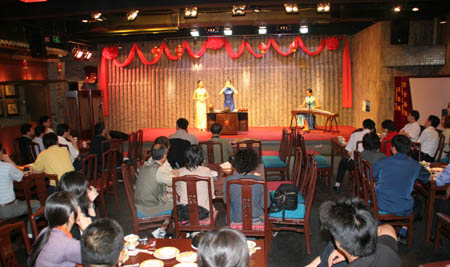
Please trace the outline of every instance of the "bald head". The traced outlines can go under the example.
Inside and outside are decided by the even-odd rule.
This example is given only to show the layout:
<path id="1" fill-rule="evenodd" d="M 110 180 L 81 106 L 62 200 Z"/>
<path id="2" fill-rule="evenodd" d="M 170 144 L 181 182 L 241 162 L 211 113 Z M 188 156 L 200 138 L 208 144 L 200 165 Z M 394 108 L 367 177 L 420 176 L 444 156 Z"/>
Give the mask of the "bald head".
<path id="1" fill-rule="evenodd" d="M 151 151 L 152 157 L 152 159 L 159 161 L 164 159 L 167 153 L 167 149 L 165 145 L 163 144 L 155 143 L 157 144 L 153 144 Z"/>

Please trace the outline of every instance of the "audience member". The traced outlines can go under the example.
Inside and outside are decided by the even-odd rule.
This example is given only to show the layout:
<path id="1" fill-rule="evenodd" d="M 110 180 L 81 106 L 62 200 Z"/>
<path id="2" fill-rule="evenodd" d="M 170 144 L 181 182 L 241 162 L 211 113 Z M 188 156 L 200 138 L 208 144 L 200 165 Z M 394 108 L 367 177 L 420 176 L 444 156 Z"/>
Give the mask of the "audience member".
<path id="1" fill-rule="evenodd" d="M 50 127 L 52 127 L 52 121 L 50 117 L 46 115 L 39 118 L 41 119 L 39 120 L 40 124 L 41 125 L 45 127 L 46 131 L 46 133 L 54 133 L 54 130 Z"/>
<path id="2" fill-rule="evenodd" d="M 436 218 L 436 213 L 439 212 L 449 215 L 450 215 L 450 198 L 445 199 L 441 199 L 437 198 L 435 201 L 435 208 L 433 217 L 434 217 L 433 221 L 432 230 L 436 229 L 435 228 Z M 436 176 L 436 185 L 439 186 L 443 186 L 447 185 L 447 193 L 449 189 L 450 191 L 450 163 L 441 173 Z"/>
<path id="3" fill-rule="evenodd" d="M 217 144 L 213 147 L 214 153 L 214 159 L 216 164 L 222 163 L 230 160 L 233 153 L 232 147 L 231 146 L 228 140 L 219 137 L 222 131 L 222 125 L 218 123 L 215 123 L 211 125 L 210 129 L 212 134 L 212 139 L 211 137 L 210 141 L 218 142 L 222 144 L 223 154 L 222 154 L 224 162 L 221 162 L 220 148 Z M 203 151 L 206 156 L 207 154 L 207 147 L 203 145 Z"/>
<path id="4" fill-rule="evenodd" d="M 358 146 L 358 142 L 362 141 L 363 137 L 368 133 L 375 131 L 375 122 L 370 119 L 363 120 L 363 130 L 359 131 L 356 131 L 352 133 L 348 142 L 345 148 L 349 156 L 349 157 L 342 158 L 339 164 L 338 169 L 335 186 L 334 187 L 335 192 L 340 192 L 340 186 L 344 176 L 347 170 L 352 171 L 354 168 L 353 151 L 357 150 L 360 152 L 364 151 L 362 146 Z"/>
<path id="5" fill-rule="evenodd" d="M 223 227 L 225 228 L 215 229 L 208 232 L 203 236 L 199 244 L 198 251 L 198 267 L 245 267 L 249 266 L 250 257 L 249 256 L 246 238 L 241 232 L 229 228 Z"/>
<path id="6" fill-rule="evenodd" d="M 386 157 L 383 153 L 379 152 L 380 145 L 380 140 L 378 136 L 375 132 L 372 132 L 365 135 L 364 136 L 362 142 L 364 150 L 365 151 L 361 152 L 361 156 L 365 159 L 371 164 L 373 164 L 382 158 Z"/>
<path id="7" fill-rule="evenodd" d="M 95 124 L 94 129 L 95 134 L 91 139 L 90 145 L 89 154 L 95 154 L 97 157 L 97 167 L 100 172 L 101 170 L 103 161 L 102 157 L 104 152 L 108 151 L 111 147 L 110 142 L 103 142 L 108 140 L 107 137 L 107 132 L 105 126 L 103 122 L 99 122 Z M 123 155 L 118 151 L 117 150 L 116 161 L 116 166 L 120 166 L 122 163 L 123 159 Z"/>
<path id="8" fill-rule="evenodd" d="M 185 118 L 181 118 L 177 120 L 176 125 L 176 133 L 173 134 L 169 136 L 169 139 L 181 139 L 189 141 L 191 145 L 199 144 L 198 138 L 193 135 L 194 134 L 189 134 L 187 130 L 188 128 L 189 122 Z"/>
<path id="9" fill-rule="evenodd" d="M 344 199 L 336 201 L 327 201 L 322 204 L 320 208 L 320 220 L 323 228 L 329 231 L 334 242 L 330 242 L 321 255 L 315 259 L 307 267 L 336 267 L 340 266 L 369 267 L 379 267 L 384 266 L 397 267 L 401 267 L 401 260 L 398 254 L 398 249 L 395 229 L 389 225 L 378 225 L 378 221 L 376 217 L 361 199 Z"/>
<path id="10" fill-rule="evenodd" d="M 80 242 L 72 238 L 70 231 L 76 222 L 83 231 L 91 222 L 91 219 L 83 216 L 80 212 L 76 197 L 73 193 L 67 192 L 56 192 L 47 199 L 45 207 L 45 218 L 48 223 L 48 227 L 44 228 L 39 235 L 32 248 L 28 260 L 28 266 L 33 267 L 46 267 L 75 266 L 82 263 Z"/>
<path id="11" fill-rule="evenodd" d="M 172 192 L 172 181 L 173 177 L 178 176 L 178 170 L 173 170 L 168 161 L 166 160 L 158 170 L 157 169 L 156 176 L 156 181 L 161 184 L 165 184 L 167 194 Z M 170 143 L 168 138 L 164 136 L 160 136 L 155 139 L 154 144 L 160 144 L 164 145 L 169 151 L 170 147 Z M 172 199 L 172 195 L 170 194 L 169 194 L 169 198 Z M 151 162 L 151 157 L 150 160 Z"/>
<path id="12" fill-rule="evenodd" d="M 237 152 L 232 164 L 237 173 L 227 177 L 224 182 L 223 191 L 224 202 L 226 203 L 227 199 L 226 185 L 227 181 L 230 181 L 242 179 L 252 179 L 264 181 L 264 178 L 256 174 L 255 170 L 258 165 L 258 156 L 254 150 L 248 149 L 250 150 L 241 150 Z M 241 189 L 239 185 L 230 185 L 230 190 L 229 194 L 230 198 L 230 222 L 242 222 L 242 206 Z M 264 187 L 261 185 L 252 185 L 252 213 L 254 222 L 260 221 L 264 221 Z M 270 199 L 269 195 L 267 199 Z"/>
<path id="13" fill-rule="evenodd" d="M 44 135 L 43 139 L 43 143 L 46 150 L 42 151 L 38 156 L 35 162 L 31 166 L 31 171 L 34 173 L 40 173 L 44 172 L 48 174 L 56 174 L 59 180 L 64 173 L 69 172 L 74 170 L 70 157 L 68 150 L 64 147 L 58 147 L 58 140 L 57 136 L 53 133 L 49 133 Z M 50 185 L 55 186 L 54 182 L 52 180 Z"/>
<path id="14" fill-rule="evenodd" d="M 16 165 L 4 151 L 2 146 L 0 143 L 0 219 L 4 220 L 17 217 L 24 215 L 28 213 L 27 205 L 26 201 L 18 200 L 15 195 L 13 182 L 15 181 L 19 182 L 22 181 L 24 173 L 18 169 Z M 39 201 L 35 200 L 30 201 L 32 212 L 36 212 L 40 207 Z M 28 223 L 28 232 L 31 233 L 31 229 Z"/>
<path id="15" fill-rule="evenodd" d="M 46 130 L 44 126 L 40 125 L 35 128 L 35 136 L 32 141 L 37 144 L 39 145 L 39 150 L 36 148 L 35 150 L 37 155 L 44 150 L 45 150 L 45 148 L 43 144 L 43 140 L 42 139 L 44 135 Z"/>
<path id="16" fill-rule="evenodd" d="M 383 133 L 383 137 L 381 145 L 381 152 L 383 152 L 386 156 L 390 156 L 392 155 L 391 150 L 391 142 L 393 137 L 398 134 L 397 129 L 393 121 L 391 120 L 386 120 L 382 122 Z"/>
<path id="17" fill-rule="evenodd" d="M 441 160 L 441 162 L 444 162 L 449 163 L 450 159 L 450 115 L 449 115 L 444 118 L 446 119 L 442 121 L 443 130 L 442 133 L 444 136 L 444 145 L 443 154 Z"/>
<path id="18" fill-rule="evenodd" d="M 417 142 L 421 132 L 421 129 L 419 124 L 417 121 L 419 120 L 420 116 L 419 112 L 415 110 L 411 110 L 408 114 L 407 118 L 408 122 L 400 131 L 400 134 L 406 135 L 410 138 L 412 142 Z"/>
<path id="19" fill-rule="evenodd" d="M 435 128 L 439 126 L 441 120 L 436 116 L 430 115 L 428 119 L 425 123 L 425 128 L 419 137 L 418 141 L 421 145 L 420 151 L 416 149 L 412 152 L 412 157 L 417 160 L 419 159 L 419 152 L 421 155 L 421 159 L 428 162 L 433 162 L 438 147 L 439 141 L 439 135 Z"/>
<path id="20" fill-rule="evenodd" d="M 87 227 L 81 240 L 81 253 L 83 265 L 85 267 L 100 267 L 98 266 L 111 267 L 119 266 L 122 261 L 120 257 L 122 254 L 124 234 L 122 228 L 114 219 L 104 218 L 94 222 Z"/>
<path id="21" fill-rule="evenodd" d="M 173 201 L 169 198 L 165 188 L 165 184 L 157 182 L 156 177 L 157 170 L 164 164 L 167 158 L 167 148 L 162 144 L 153 144 L 151 151 L 152 155 L 152 160 L 140 169 L 136 182 L 134 197 L 136 207 L 138 215 L 138 217 L 149 217 L 164 214 L 169 214 L 173 208 Z M 154 230 L 153 235 L 156 238 L 164 238 L 166 226 Z"/>
<path id="22" fill-rule="evenodd" d="M 22 134 L 22 136 L 16 139 L 18 144 L 18 146 L 20 153 L 20 164 L 24 165 L 32 163 L 32 159 L 29 156 L 27 145 L 31 142 L 34 135 L 34 130 L 31 124 L 26 123 L 22 125 L 21 126 L 20 130 Z"/>
<path id="23" fill-rule="evenodd" d="M 63 174 L 59 183 L 59 191 L 70 192 L 76 196 L 80 209 L 84 216 L 90 217 L 93 221 L 96 217 L 95 205 L 94 202 L 98 195 L 97 190 L 93 186 L 89 186 L 89 182 L 83 173 L 74 171 Z M 71 230 L 72 237 L 77 240 L 80 240 L 81 236 L 81 229 L 76 225 L 74 225 Z"/>
<path id="24" fill-rule="evenodd" d="M 179 175 L 180 177 L 188 175 L 192 175 L 210 178 L 211 182 L 211 191 L 214 198 L 214 182 L 212 177 L 212 173 L 210 169 L 202 165 L 204 160 L 204 156 L 202 150 L 199 145 L 194 145 L 186 151 L 185 156 L 185 160 L 186 164 L 184 168 L 179 169 Z M 198 182 L 197 185 L 197 191 L 198 205 L 208 210 L 209 212 L 209 201 L 208 188 L 206 182 Z M 188 205 L 187 187 L 185 182 L 177 182 L 176 189 L 178 198 L 177 205 Z"/>
<path id="25" fill-rule="evenodd" d="M 59 144 L 68 146 L 72 162 L 74 163 L 77 158 L 79 155 L 78 145 L 75 139 L 71 136 L 70 131 L 68 125 L 64 124 L 60 124 L 57 126 L 58 142 Z"/>

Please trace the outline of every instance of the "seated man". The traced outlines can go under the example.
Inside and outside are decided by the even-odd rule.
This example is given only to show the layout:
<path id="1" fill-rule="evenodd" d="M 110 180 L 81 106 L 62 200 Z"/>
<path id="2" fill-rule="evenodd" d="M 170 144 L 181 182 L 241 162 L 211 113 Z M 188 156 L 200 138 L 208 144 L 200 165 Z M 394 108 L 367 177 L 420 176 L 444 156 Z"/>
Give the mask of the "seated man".
<path id="1" fill-rule="evenodd" d="M 41 116 L 39 120 L 40 124 L 40 125 L 44 126 L 46 130 L 45 133 L 54 133 L 54 131 L 51 127 L 52 125 L 52 121 L 50 117 L 46 115 L 42 116 Z"/>
<path id="2" fill-rule="evenodd" d="M 413 210 L 414 200 L 411 194 L 413 190 L 415 180 L 418 179 L 425 183 L 428 182 L 430 173 L 420 164 L 416 161 L 407 156 L 411 148 L 412 143 L 409 138 L 403 135 L 396 135 L 392 140 L 392 144 L 391 148 L 393 156 L 383 158 L 374 163 L 373 168 L 373 175 L 376 185 L 375 189 L 379 210 L 399 216 L 408 216 Z"/>
<path id="3" fill-rule="evenodd" d="M 36 155 L 37 155 L 44 150 L 45 150 L 45 148 L 43 144 L 43 140 L 42 139 L 44 135 L 46 130 L 44 126 L 40 125 L 35 128 L 35 136 L 32 141 L 37 144 L 39 145 L 39 150 L 36 149 Z"/>
<path id="4" fill-rule="evenodd" d="M 15 195 L 13 181 L 21 182 L 23 178 L 23 172 L 17 168 L 15 164 L 4 151 L 2 146 L 0 143 L 0 219 L 8 219 L 18 217 L 24 215 L 28 213 L 27 205 L 25 201 L 17 200 Z M 36 200 L 31 200 L 31 204 L 32 212 L 36 212 L 40 207 L 40 202 Z M 28 224 L 28 232 L 31 233 L 31 229 Z"/>
<path id="5" fill-rule="evenodd" d="M 159 168 L 164 164 L 167 159 L 167 148 L 162 144 L 154 144 L 151 150 L 152 156 L 152 160 L 140 168 L 139 174 L 136 181 L 136 189 L 134 194 L 134 198 L 137 211 L 139 217 L 146 217 L 157 216 L 163 214 L 171 214 L 169 213 L 173 208 L 173 201 L 169 198 L 165 189 L 165 184 L 156 182 L 156 174 Z M 165 227 L 155 230 L 153 234 L 155 238 L 163 238 L 165 235 Z"/>
<path id="6" fill-rule="evenodd" d="M 43 139 L 43 143 L 46 150 L 42 151 L 38 156 L 35 162 L 31 165 L 31 169 L 32 173 L 39 173 L 56 174 L 59 180 L 63 174 L 74 170 L 69 153 L 65 147 L 58 147 L 58 137 L 53 133 L 49 133 L 44 135 Z M 50 186 L 56 186 L 52 180 Z"/>
<path id="7" fill-rule="evenodd" d="M 20 158 L 20 162 L 23 166 L 24 165 L 32 163 L 32 159 L 30 158 L 28 153 L 27 144 L 31 142 L 34 135 L 34 130 L 31 124 L 26 123 L 22 125 L 21 126 L 20 130 L 22 134 L 22 136 L 16 139 L 18 143 L 18 147 L 20 152 L 21 157 Z"/>
<path id="8" fill-rule="evenodd" d="M 320 208 L 320 220 L 323 228 L 329 231 L 335 243 L 330 242 L 320 257 L 313 260 L 307 267 L 351 266 L 360 267 L 368 266 L 373 267 L 401 267 L 401 260 L 398 254 L 397 242 L 395 229 L 389 225 L 382 225 L 378 226 L 378 221 L 376 217 L 361 199 L 344 199 L 336 201 L 328 201 L 322 204 Z"/>
<path id="9" fill-rule="evenodd" d="M 413 150 L 412 157 L 418 161 L 419 156 L 419 152 L 421 155 L 421 159 L 428 162 L 433 162 L 439 143 L 439 135 L 435 128 L 439 126 L 441 120 L 436 116 L 430 115 L 428 119 L 425 123 L 425 128 L 419 137 L 418 141 L 421 145 L 421 150 Z"/>
<path id="10" fill-rule="evenodd" d="M 176 133 L 169 136 L 170 142 L 170 149 L 168 153 L 168 160 L 173 169 L 178 169 L 184 167 L 185 163 L 184 155 L 186 151 L 190 148 L 190 146 L 195 144 L 199 144 L 198 140 L 194 135 L 187 133 L 188 124 L 189 124 L 187 120 L 183 118 L 179 118 L 176 123 L 177 124 Z"/>
<path id="11" fill-rule="evenodd" d="M 75 161 L 79 155 L 78 145 L 75 139 L 71 136 L 70 131 L 68 125 L 64 124 L 60 124 L 57 126 L 58 142 L 59 144 L 68 146 L 69 148 L 70 155 L 72 162 L 76 162 Z"/>
<path id="12" fill-rule="evenodd" d="M 108 142 L 104 143 L 103 148 L 102 150 L 102 144 L 103 142 L 108 140 L 107 137 L 107 132 L 105 126 L 103 122 L 99 122 L 95 124 L 94 129 L 95 134 L 91 139 L 90 145 L 89 154 L 93 154 L 97 155 L 97 167 L 99 171 L 101 171 L 102 165 L 102 157 L 104 152 L 110 149 L 110 142 Z M 116 160 L 117 158 L 116 166 L 120 166 L 122 162 L 123 158 L 122 154 L 119 151 L 117 154 Z"/>
<path id="13" fill-rule="evenodd" d="M 210 129 L 212 134 L 212 138 L 208 141 L 211 141 L 218 142 L 222 144 L 223 156 L 223 162 L 220 161 L 221 156 L 220 153 L 220 147 L 217 145 L 214 146 L 214 158 L 215 162 L 213 163 L 217 163 L 219 164 L 224 162 L 229 161 L 233 153 L 232 147 L 231 146 L 228 140 L 220 138 L 220 134 L 222 130 L 222 125 L 218 123 L 215 123 L 211 125 Z M 204 155 L 207 155 L 207 147 L 203 146 Z"/>
<path id="14" fill-rule="evenodd" d="M 124 233 L 120 225 L 115 220 L 107 218 L 102 218 L 91 223 L 85 230 L 81 240 L 81 253 L 83 266 L 88 267 L 100 266 L 109 267 L 119 266 L 123 263 L 121 258 L 122 254 Z"/>
<path id="15" fill-rule="evenodd" d="M 420 117 L 420 116 L 419 112 L 415 110 L 411 110 L 408 114 L 407 118 L 408 122 L 400 131 L 399 133 L 408 136 L 411 140 L 413 142 L 417 142 L 418 139 L 420 135 L 421 129 L 419 123 L 417 122 Z"/>
<path id="16" fill-rule="evenodd" d="M 349 156 L 348 158 L 342 158 L 339 164 L 336 178 L 336 182 L 334 188 L 335 191 L 339 193 L 340 191 L 340 186 L 343 179 L 347 170 L 352 171 L 354 168 L 353 153 L 356 149 L 360 152 L 362 152 L 363 148 L 361 145 L 357 147 L 358 142 L 362 141 L 364 135 L 371 132 L 375 130 L 375 122 L 370 119 L 363 120 L 363 129 L 354 131 L 351 135 L 349 140 L 345 148 Z"/>
<path id="17" fill-rule="evenodd" d="M 381 145 L 380 140 L 377 134 L 373 132 L 364 135 L 363 140 L 363 146 L 364 150 L 365 151 L 361 152 L 361 156 L 365 159 L 371 164 L 373 164 L 380 159 L 385 157 L 384 153 L 379 152 L 380 146 Z"/>
<path id="18" fill-rule="evenodd" d="M 189 134 L 187 131 L 187 130 L 189 123 L 185 118 L 181 118 L 177 120 L 176 125 L 176 133 L 173 134 L 169 136 L 169 139 L 181 139 L 189 141 L 191 145 L 198 144 L 199 144 L 198 138 L 193 135 L 194 134 Z"/>
<path id="19" fill-rule="evenodd" d="M 227 177 L 224 182 L 223 189 L 223 199 L 226 204 L 227 198 L 226 185 L 227 181 L 231 181 L 241 179 L 252 179 L 264 181 L 263 177 L 256 175 L 255 171 L 258 165 L 258 156 L 254 150 L 241 150 L 237 152 L 232 164 L 237 173 Z M 242 206 L 241 189 L 239 185 L 231 185 L 229 194 L 230 198 L 230 222 L 242 222 Z M 264 188 L 260 185 L 253 185 L 252 192 L 252 207 L 253 221 L 264 221 Z M 268 194 L 268 203 L 269 201 L 269 191 Z"/>

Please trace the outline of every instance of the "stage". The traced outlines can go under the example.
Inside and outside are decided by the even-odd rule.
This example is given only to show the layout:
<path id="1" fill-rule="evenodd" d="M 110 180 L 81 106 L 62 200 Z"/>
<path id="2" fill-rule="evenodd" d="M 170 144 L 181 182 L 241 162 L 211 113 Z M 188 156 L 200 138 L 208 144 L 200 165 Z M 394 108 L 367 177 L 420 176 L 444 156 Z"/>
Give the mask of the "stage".
<path id="1" fill-rule="evenodd" d="M 240 132 L 236 135 L 223 135 L 222 138 L 230 139 L 243 138 L 252 138 L 259 139 L 262 141 L 280 141 L 283 127 L 249 127 L 249 132 Z M 348 140 L 349 136 L 356 129 L 351 126 L 339 126 L 340 133 L 334 133 L 324 132 L 321 130 L 313 130 L 309 133 L 304 134 L 305 141 L 324 141 L 329 140 L 334 137 L 342 136 Z M 175 132 L 175 128 L 145 128 L 143 137 L 144 142 L 152 142 L 159 136 L 168 136 Z M 188 128 L 189 133 L 193 134 L 201 141 L 208 141 L 211 137 L 211 132 L 202 132 L 197 129 L 193 128 Z"/>

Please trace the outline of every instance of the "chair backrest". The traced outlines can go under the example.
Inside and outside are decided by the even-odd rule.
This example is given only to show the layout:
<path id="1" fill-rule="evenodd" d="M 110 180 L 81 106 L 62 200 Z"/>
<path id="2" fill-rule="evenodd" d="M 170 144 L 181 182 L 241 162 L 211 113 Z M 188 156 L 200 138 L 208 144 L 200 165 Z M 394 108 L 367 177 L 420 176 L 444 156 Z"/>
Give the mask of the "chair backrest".
<path id="1" fill-rule="evenodd" d="M 303 155 L 301 149 L 302 148 L 297 147 L 295 151 L 294 158 L 294 163 L 292 175 L 292 180 L 291 180 L 299 189 L 302 181 L 302 172 L 304 171 L 303 164 Z"/>
<path id="2" fill-rule="evenodd" d="M 38 144 L 34 142 L 27 142 L 26 145 L 28 157 L 33 163 L 36 160 L 37 156 L 41 151 L 39 144 Z"/>
<path id="3" fill-rule="evenodd" d="M 28 255 L 31 249 L 30 242 L 28 238 L 24 222 L 20 221 L 13 224 L 7 224 L 0 227 L 0 255 L 3 266 L 14 267 L 20 267 L 16 257 L 10 235 L 12 231 L 16 230 L 20 231 L 24 240 L 25 247 Z"/>
<path id="4" fill-rule="evenodd" d="M 305 220 L 310 217 L 311 212 L 316 190 L 318 171 L 318 166 L 313 155 L 309 154 L 308 155 L 308 163 L 309 167 L 308 174 L 303 182 L 302 186 L 303 190 L 301 188 L 302 195 L 304 196 L 305 204 Z"/>
<path id="5" fill-rule="evenodd" d="M 437 149 L 434 157 L 434 161 L 439 162 L 440 162 L 443 152 L 445 144 L 445 135 L 442 134 L 442 131 L 441 131 L 437 133 L 439 133 L 439 141 Z"/>
<path id="6" fill-rule="evenodd" d="M 207 158 L 207 163 L 222 163 L 224 162 L 223 153 L 223 148 L 222 143 L 216 141 L 210 140 L 206 141 L 204 141 L 199 143 L 199 145 L 203 148 L 201 149 L 205 149 Z M 215 159 L 215 155 L 214 150 L 215 146 L 216 148 L 220 148 L 220 161 Z"/>
<path id="7" fill-rule="evenodd" d="M 417 142 L 412 142 L 412 147 L 410 153 L 414 150 L 412 149 L 417 149 L 419 153 L 418 154 L 418 160 L 420 163 L 421 159 L 421 143 Z"/>
<path id="8" fill-rule="evenodd" d="M 133 226 L 135 233 L 138 232 L 138 220 L 137 213 L 135 205 L 134 196 L 134 186 L 135 178 L 134 170 L 132 170 L 125 164 L 122 164 L 122 174 L 123 182 L 127 199 L 128 204 L 131 212 L 133 224 Z M 132 166 L 133 168 L 134 169 L 134 166 Z"/>
<path id="9" fill-rule="evenodd" d="M 381 150 L 381 152 L 386 153 L 387 151 L 387 145 L 390 144 L 390 145 L 392 144 L 392 140 L 383 140 Z"/>
<path id="10" fill-rule="evenodd" d="M 292 155 L 291 154 L 290 147 L 291 149 L 291 139 L 287 129 L 285 128 L 283 128 L 282 133 L 281 142 L 280 140 L 279 155 L 280 159 L 286 162 L 288 156 Z"/>
<path id="11" fill-rule="evenodd" d="M 117 154 L 118 150 L 114 149 L 110 149 L 102 153 L 102 175 L 101 190 L 108 191 L 110 187 L 117 183 L 116 170 Z"/>
<path id="12" fill-rule="evenodd" d="M 248 139 L 244 140 L 241 140 L 236 142 L 234 148 L 235 151 L 233 152 L 237 153 L 239 150 L 252 149 L 257 153 L 258 157 L 258 162 L 261 163 L 262 151 L 262 145 L 260 140 Z"/>
<path id="13" fill-rule="evenodd" d="M 368 205 L 369 195 L 367 185 L 365 184 L 363 179 L 365 179 L 364 174 L 364 170 L 362 166 L 362 162 L 363 158 L 360 151 L 355 150 L 354 153 L 354 197 L 358 197 L 364 200 Z"/>
<path id="14" fill-rule="evenodd" d="M 189 175 L 179 177 L 174 177 L 172 181 L 173 195 L 174 207 L 173 212 L 175 224 L 177 231 L 200 230 L 200 229 L 204 230 L 213 229 L 215 225 L 214 216 L 214 208 L 212 203 L 212 199 L 213 193 L 211 189 L 211 179 L 208 177 L 204 177 Z M 197 184 L 202 182 L 206 182 L 208 188 L 209 210 L 209 215 L 210 223 L 206 225 L 200 223 L 198 204 Z M 177 191 L 177 183 L 179 187 L 181 183 L 186 183 L 189 217 L 189 224 L 183 225 L 179 220 L 178 215 L 177 202 L 178 198 Z"/>
<path id="15" fill-rule="evenodd" d="M 137 137 L 137 132 L 133 132 L 129 134 L 128 145 L 128 154 L 127 156 L 129 160 L 135 160 L 136 155 Z"/>
<path id="16" fill-rule="evenodd" d="M 378 216 L 379 214 L 378 204 L 376 195 L 375 190 L 375 185 L 373 175 L 373 171 L 372 166 L 367 160 L 363 159 L 362 158 L 361 162 L 363 178 L 362 177 L 363 187 L 367 187 L 368 195 L 368 202 L 375 214 L 376 215 Z"/>
<path id="17" fill-rule="evenodd" d="M 21 182 L 14 182 L 14 190 L 17 198 L 25 199 L 27 207 L 28 214 L 32 214 L 31 201 L 34 198 L 40 201 L 41 206 L 44 206 L 46 201 L 48 197 L 48 193 L 47 188 L 51 182 L 49 181 L 54 181 L 56 186 L 58 185 L 58 180 L 57 175 L 52 175 L 44 173 L 30 174 L 25 176 Z"/>
<path id="18" fill-rule="evenodd" d="M 34 213 L 30 215 L 30 221 L 33 237 L 36 241 L 39 233 L 39 230 L 37 220 L 42 219 L 44 219 L 41 221 L 45 221 L 44 213 L 45 211 L 45 206 L 41 206 L 41 208 Z"/>
<path id="19" fill-rule="evenodd" d="M 138 160 L 142 159 L 143 149 L 143 131 L 144 130 L 140 129 L 136 132 L 136 138 L 135 145 L 136 143 L 135 150 L 135 156 L 137 160 Z"/>
<path id="20" fill-rule="evenodd" d="M 98 171 L 97 165 L 98 163 L 96 154 L 90 154 L 82 158 L 82 168 L 80 171 L 85 174 L 86 178 L 91 182 L 93 182 L 95 183 L 97 176 L 97 169 Z"/>
<path id="21" fill-rule="evenodd" d="M 239 179 L 235 180 L 231 180 L 226 182 L 227 202 L 226 214 L 227 220 L 227 225 L 231 225 L 230 218 L 231 205 L 230 204 L 230 189 L 231 185 L 239 185 L 241 188 L 241 194 L 242 226 L 242 230 L 241 230 L 244 235 L 259 235 L 264 232 L 267 228 L 266 226 L 263 231 L 254 229 L 253 226 L 253 214 L 252 210 L 253 208 L 252 204 L 253 196 L 252 197 L 253 189 L 252 191 L 254 185 L 259 185 L 264 187 L 264 226 L 268 225 L 268 212 L 267 187 L 265 181 L 253 179 Z"/>

